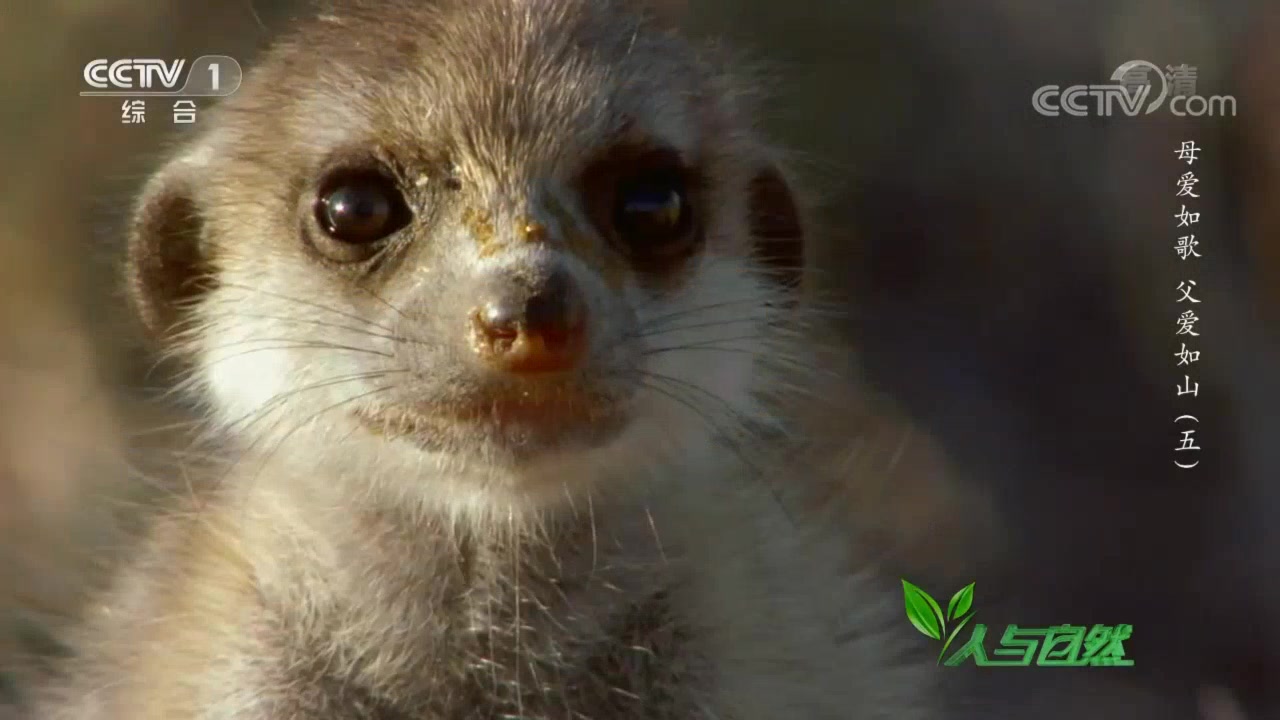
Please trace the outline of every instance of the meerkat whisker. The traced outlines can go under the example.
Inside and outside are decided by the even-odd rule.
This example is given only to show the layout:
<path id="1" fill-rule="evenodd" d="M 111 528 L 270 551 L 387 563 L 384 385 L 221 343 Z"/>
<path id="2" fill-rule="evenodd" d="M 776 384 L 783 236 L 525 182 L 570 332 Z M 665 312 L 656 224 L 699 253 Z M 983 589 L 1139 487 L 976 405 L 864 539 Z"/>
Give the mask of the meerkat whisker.
<path id="1" fill-rule="evenodd" d="M 217 359 L 211 360 L 210 364 L 232 361 L 250 354 L 262 352 L 274 352 L 290 350 L 320 350 L 346 352 L 371 355 L 391 359 L 395 359 L 393 354 L 371 349 L 320 342 L 295 342 L 291 343 L 286 339 L 279 339 L 270 340 L 257 338 L 228 344 L 217 349 L 221 351 L 230 350 L 238 346 L 251 344 L 258 345 L 264 343 L 279 342 L 288 344 L 268 345 L 221 356 Z"/>
<path id="2" fill-rule="evenodd" d="M 774 339 L 768 335 L 752 334 L 754 335 L 739 335 L 694 342 L 683 343 L 676 345 L 647 348 L 643 351 L 645 355 L 667 353 L 684 350 L 706 349 L 723 350 L 727 351 L 734 350 L 751 353 L 757 355 L 764 355 L 769 353 L 769 349 L 752 349 L 740 347 L 724 347 L 725 344 L 738 343 L 762 342 Z"/>
<path id="3" fill-rule="evenodd" d="M 717 395 L 713 392 L 697 384 L 665 374 L 648 371 L 641 371 L 640 376 L 644 378 L 666 382 L 697 393 L 702 397 L 715 403 L 726 415 L 728 420 L 734 421 L 745 428 L 749 421 L 748 416 L 741 410 L 735 407 L 727 400 Z"/>
<path id="4" fill-rule="evenodd" d="M 301 394 L 384 376 L 389 373 L 381 371 L 342 377 L 308 385 L 275 398 L 270 404 L 225 426 L 218 428 L 219 432 L 241 426 L 241 431 L 248 431 L 254 426 L 273 416 L 272 410 L 285 405 L 288 401 Z M 309 416 L 277 441 L 274 449 L 267 454 L 271 455 L 279 450 L 296 431 L 308 425 L 323 414 L 393 388 L 393 386 L 384 386 L 340 401 L 322 408 Z M 219 482 L 224 482 L 277 430 L 290 419 L 285 415 L 276 414 L 276 421 L 270 426 L 270 430 L 257 437 L 242 450 L 237 458 L 229 463 Z"/>
<path id="5" fill-rule="evenodd" d="M 637 332 L 629 337 L 635 339 L 650 339 L 672 333 L 704 329 L 742 326 L 740 325 L 755 326 L 760 322 L 759 318 L 749 317 L 729 319 L 692 323 L 694 324 L 662 327 L 657 328 L 645 327 L 640 328 Z M 763 334 L 758 337 L 764 338 L 769 336 Z"/>
<path id="6" fill-rule="evenodd" d="M 374 322 L 369 322 L 368 318 L 363 317 L 356 313 L 331 307 L 317 302 L 289 296 L 278 292 L 266 290 L 260 287 L 232 282 L 224 282 L 220 277 L 219 281 L 226 287 L 243 290 L 252 294 L 270 297 L 330 313 L 365 324 L 394 335 L 394 330 L 390 327 Z"/>
<path id="7" fill-rule="evenodd" d="M 377 372 L 365 373 L 324 380 L 318 383 L 313 383 L 275 397 L 269 406 L 265 406 L 257 413 L 235 421 L 228 427 L 243 423 L 254 424 L 271 416 L 270 409 L 286 404 L 302 393 L 315 391 L 319 389 L 338 387 L 364 380 L 383 378 L 390 374 L 397 374 L 384 369 Z M 338 404 L 325 406 L 315 414 L 310 415 L 302 424 L 311 423 L 318 416 L 341 405 L 372 395 L 371 391 L 356 396 L 343 398 Z M 379 392 L 386 391 L 394 386 L 387 386 L 375 389 Z M 251 445 L 246 452 L 253 450 Z"/>
<path id="8" fill-rule="evenodd" d="M 234 324 L 238 320 L 251 319 L 274 320 L 291 325 L 300 325 L 321 327 L 353 333 L 364 336 L 388 340 L 396 342 L 404 342 L 408 340 L 401 336 L 371 331 L 367 328 L 363 328 L 316 320 L 309 318 L 292 317 L 281 315 L 269 315 L 237 312 L 216 320 L 214 322 Z"/>
<path id="9" fill-rule="evenodd" d="M 232 430 L 239 430 L 248 428 L 236 428 L 240 423 L 252 421 L 256 416 L 269 414 L 272 409 L 291 400 L 300 394 L 366 380 L 370 380 L 407 372 L 401 369 L 379 369 L 376 370 L 331 377 L 280 393 L 275 394 L 253 412 L 232 420 L 218 423 L 221 427 Z"/>
<path id="10" fill-rule="evenodd" d="M 758 475 L 759 469 L 742 452 L 744 447 L 743 442 L 750 436 L 745 431 L 744 417 L 726 402 L 703 388 L 674 378 L 646 372 L 643 376 L 646 389 L 660 394 L 692 411 L 712 430 L 713 436 L 725 446 L 736 454 L 741 462 Z M 717 416 L 708 408 L 686 395 L 680 395 L 681 390 L 699 392 L 700 396 L 714 400 L 721 404 L 721 409 L 727 411 L 727 416 Z M 738 432 L 727 429 L 721 422 L 731 423 Z M 654 382 L 665 383 L 671 386 L 654 385 Z"/>
<path id="11" fill-rule="evenodd" d="M 296 424 L 277 441 L 272 449 L 268 451 L 260 458 L 261 462 L 258 470 L 250 479 L 250 483 L 257 482 L 263 470 L 270 467 L 270 461 L 287 443 L 298 431 L 310 426 L 322 417 L 334 411 L 381 393 L 395 389 L 395 385 L 388 385 L 374 388 L 323 407 Z M 235 464 L 247 459 L 254 449 L 252 445 L 244 450 L 240 459 Z"/>
<path id="12" fill-rule="evenodd" d="M 673 312 L 663 314 L 647 319 L 644 324 L 646 328 L 661 327 L 670 320 L 683 318 L 692 315 L 696 315 L 710 311 L 727 309 L 745 306 L 752 308 L 759 308 L 761 302 L 758 294 L 744 296 L 740 299 L 719 301 L 686 308 Z"/>
<path id="13" fill-rule="evenodd" d="M 398 307 L 384 298 L 377 292 L 371 288 L 360 286 L 360 290 L 368 295 L 385 307 L 389 309 L 403 320 L 411 321 L 414 319 Z"/>
<path id="14" fill-rule="evenodd" d="M 381 370 L 376 371 L 343 376 L 314 383 L 278 395 L 263 406 L 226 424 L 219 424 L 210 427 L 210 434 L 231 431 L 245 432 L 267 419 L 277 415 L 277 422 L 271 426 L 272 431 L 288 419 L 287 415 L 275 412 L 300 395 L 368 380 L 373 380 L 404 372 Z M 244 449 L 242 456 L 246 456 L 253 452 L 269 435 L 265 433 L 255 439 Z M 229 465 L 227 472 L 231 473 L 239 462 Z M 356 401 L 368 396 L 366 393 L 356 397 Z"/>

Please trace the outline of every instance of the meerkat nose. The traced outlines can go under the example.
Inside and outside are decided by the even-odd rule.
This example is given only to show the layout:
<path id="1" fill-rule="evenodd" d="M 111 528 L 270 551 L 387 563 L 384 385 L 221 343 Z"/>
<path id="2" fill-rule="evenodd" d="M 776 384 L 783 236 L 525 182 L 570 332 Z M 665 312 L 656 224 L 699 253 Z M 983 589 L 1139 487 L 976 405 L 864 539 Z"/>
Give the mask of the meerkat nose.
<path id="1" fill-rule="evenodd" d="M 566 270 L 559 267 L 531 285 L 495 278 L 472 314 L 473 348 L 484 362 L 497 369 L 516 374 L 528 374 L 571 370 L 578 364 L 585 348 L 586 304 L 579 286 Z"/>

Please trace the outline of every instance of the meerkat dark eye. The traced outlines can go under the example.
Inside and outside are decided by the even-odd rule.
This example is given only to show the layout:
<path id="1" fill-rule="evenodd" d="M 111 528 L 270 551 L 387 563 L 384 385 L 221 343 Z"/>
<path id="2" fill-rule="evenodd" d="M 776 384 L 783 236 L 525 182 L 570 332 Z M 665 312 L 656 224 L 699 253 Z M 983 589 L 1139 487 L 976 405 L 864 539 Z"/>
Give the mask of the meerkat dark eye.
<path id="1" fill-rule="evenodd" d="M 672 172 L 648 173 L 619 185 L 614 218 L 615 229 L 623 243 L 637 258 L 667 258 L 684 253 L 693 241 L 693 223 L 692 210 L 685 184 L 679 174 Z"/>
<path id="2" fill-rule="evenodd" d="M 411 215 L 404 198 L 393 180 L 377 172 L 340 172 L 329 178 L 323 185 L 316 199 L 315 208 L 316 219 L 321 229 L 329 239 L 350 246 L 370 246 L 398 231 L 408 223 Z"/>

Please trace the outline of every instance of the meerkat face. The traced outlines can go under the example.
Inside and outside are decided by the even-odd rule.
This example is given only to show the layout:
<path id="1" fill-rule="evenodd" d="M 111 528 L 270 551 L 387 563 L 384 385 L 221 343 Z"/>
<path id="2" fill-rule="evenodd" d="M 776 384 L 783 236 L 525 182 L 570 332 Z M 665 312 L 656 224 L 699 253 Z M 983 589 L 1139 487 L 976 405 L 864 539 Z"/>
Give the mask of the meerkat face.
<path id="1" fill-rule="evenodd" d="M 449 470 L 461 490 L 546 487 L 658 465 L 673 454 L 723 441 L 762 412 L 756 397 L 769 361 L 785 353 L 776 333 L 800 265 L 801 230 L 788 185 L 744 124 L 733 84 L 638 6 L 604 0 L 460 0 L 455 2 L 368 4 L 322 17 L 276 48 L 215 117 L 210 131 L 157 175 L 143 195 L 131 249 L 132 284 L 143 318 L 195 365 L 194 379 L 220 424 L 269 450 L 328 465 L 375 466 L 413 485 L 425 467 Z"/>

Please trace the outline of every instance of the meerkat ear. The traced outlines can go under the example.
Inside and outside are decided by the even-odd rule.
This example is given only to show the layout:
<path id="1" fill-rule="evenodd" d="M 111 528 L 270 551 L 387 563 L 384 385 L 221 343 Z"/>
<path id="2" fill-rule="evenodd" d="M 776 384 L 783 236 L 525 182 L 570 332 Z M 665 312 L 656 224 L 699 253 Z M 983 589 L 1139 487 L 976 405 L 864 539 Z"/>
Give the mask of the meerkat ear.
<path id="1" fill-rule="evenodd" d="M 769 165 L 759 170 L 751 180 L 748 190 L 749 229 L 754 242 L 754 254 L 774 280 L 787 289 L 799 289 L 804 275 L 805 260 L 803 219 L 790 184 L 777 167 Z"/>
<path id="2" fill-rule="evenodd" d="M 126 265 L 127 288 L 135 310 L 148 333 L 156 340 L 167 340 L 183 317 L 185 307 L 204 291 L 203 283 L 210 278 L 202 244 L 204 221 L 197 197 L 198 177 L 202 167 L 187 156 L 172 160 L 146 183 L 135 206 L 128 242 Z"/>

